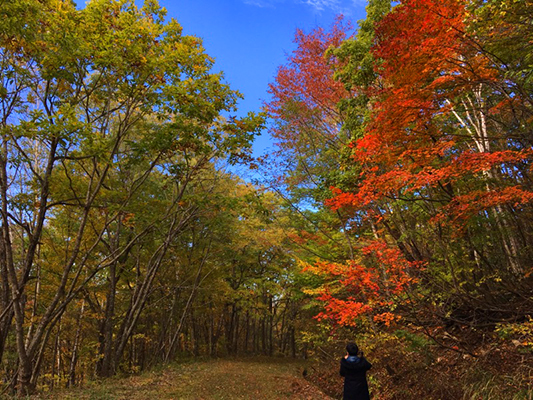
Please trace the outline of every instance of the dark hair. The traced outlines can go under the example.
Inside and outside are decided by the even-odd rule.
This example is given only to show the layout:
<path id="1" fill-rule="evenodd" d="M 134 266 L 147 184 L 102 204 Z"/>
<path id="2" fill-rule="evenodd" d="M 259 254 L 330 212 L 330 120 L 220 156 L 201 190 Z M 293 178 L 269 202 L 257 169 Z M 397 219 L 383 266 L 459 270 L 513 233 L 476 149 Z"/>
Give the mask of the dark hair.
<path id="1" fill-rule="evenodd" d="M 359 351 L 358 347 L 355 343 L 351 342 L 347 344 L 346 349 L 349 355 L 354 356 L 356 356 L 357 355 Z"/>

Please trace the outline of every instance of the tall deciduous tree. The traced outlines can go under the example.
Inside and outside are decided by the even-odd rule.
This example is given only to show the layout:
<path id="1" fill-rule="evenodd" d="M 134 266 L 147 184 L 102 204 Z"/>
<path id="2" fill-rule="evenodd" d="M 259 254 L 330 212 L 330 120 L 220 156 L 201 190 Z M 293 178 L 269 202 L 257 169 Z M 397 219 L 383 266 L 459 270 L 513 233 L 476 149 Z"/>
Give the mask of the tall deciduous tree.
<path id="1" fill-rule="evenodd" d="M 351 33 L 351 25 L 339 17 L 329 29 L 317 28 L 308 33 L 298 30 L 295 36 L 296 49 L 288 56 L 286 64 L 279 67 L 274 82 L 269 85 L 270 101 L 265 105 L 271 120 L 270 133 L 276 140 L 277 151 L 268 158 L 268 164 L 272 170 L 272 186 L 277 188 L 298 213 L 300 222 L 299 232 L 295 237 L 295 243 L 302 248 L 307 248 L 307 257 L 314 257 L 319 254 L 330 257 L 344 259 L 353 253 L 351 240 L 346 232 L 349 228 L 343 212 L 322 208 L 322 203 L 329 195 L 329 188 L 345 179 L 346 172 L 340 167 L 342 159 L 349 153 L 345 146 L 351 139 L 349 131 L 341 129 L 345 121 L 345 115 L 338 105 L 339 101 L 348 99 L 353 95 L 343 84 L 333 78 L 339 63 L 337 58 L 328 54 L 328 50 L 339 46 Z M 321 208 L 320 212 L 311 212 L 309 208 Z"/>
<path id="2" fill-rule="evenodd" d="M 284 181 L 296 194 L 300 188 L 303 198 L 310 200 L 321 200 L 320 192 L 329 186 L 325 181 L 337 164 L 338 155 L 343 143 L 347 143 L 349 138 L 343 137 L 341 130 L 344 118 L 337 106 L 337 102 L 350 96 L 344 85 L 333 78 L 336 63 L 334 58 L 326 57 L 326 51 L 332 46 L 336 47 L 349 35 L 350 27 L 339 18 L 329 31 L 319 27 L 309 33 L 297 30 L 295 37 L 296 48 L 288 58 L 287 64 L 279 67 L 274 83 L 269 85 L 269 92 L 273 98 L 265 105 L 273 123 L 270 132 L 275 139 L 280 150 L 278 155 L 284 161 Z"/>

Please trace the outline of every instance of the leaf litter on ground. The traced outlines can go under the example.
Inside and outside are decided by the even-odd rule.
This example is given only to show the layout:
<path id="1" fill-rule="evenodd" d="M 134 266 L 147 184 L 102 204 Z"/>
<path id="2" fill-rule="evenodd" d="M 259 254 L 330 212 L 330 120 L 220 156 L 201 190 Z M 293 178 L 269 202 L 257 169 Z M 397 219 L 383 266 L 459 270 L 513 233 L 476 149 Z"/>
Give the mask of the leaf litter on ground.
<path id="1" fill-rule="evenodd" d="M 124 378 L 113 378 L 96 382 L 90 382 L 85 387 L 42 395 L 35 399 L 82 400 L 146 400 L 150 399 L 173 400 L 231 400 L 236 399 L 273 400 L 289 399 L 310 400 L 332 400 L 301 376 L 306 364 L 302 361 L 272 358 L 246 359 L 214 359 L 172 364 L 141 374 Z"/>

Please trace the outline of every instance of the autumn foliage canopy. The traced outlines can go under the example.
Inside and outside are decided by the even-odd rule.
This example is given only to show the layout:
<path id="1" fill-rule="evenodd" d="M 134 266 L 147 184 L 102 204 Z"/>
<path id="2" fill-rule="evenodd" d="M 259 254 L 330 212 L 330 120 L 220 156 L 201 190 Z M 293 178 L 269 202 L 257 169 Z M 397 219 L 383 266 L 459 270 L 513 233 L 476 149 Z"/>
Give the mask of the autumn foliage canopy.
<path id="1" fill-rule="evenodd" d="M 532 142 L 527 127 L 532 124 L 531 82 L 530 73 L 524 73 L 525 49 L 520 56 L 507 50 L 509 36 L 522 41 L 526 49 L 532 33 L 525 33 L 522 22 L 530 7 L 520 2 L 484 2 L 457 0 L 403 0 L 383 14 L 384 2 L 371 1 L 367 10 L 373 24 L 372 39 L 368 40 L 368 31 L 347 39 L 341 45 L 322 53 L 320 59 L 336 60 L 336 72 L 351 94 L 343 99 L 364 99 L 369 115 L 359 114 L 364 127 L 362 135 L 349 132 L 354 123 L 348 119 L 340 131 L 353 139 L 345 144 L 351 156 L 339 163 L 351 178 L 330 186 L 331 196 L 323 203 L 332 210 L 350 215 L 346 231 L 355 238 L 356 248 L 354 257 L 347 261 L 308 263 L 306 270 L 322 277 L 322 284 L 314 290 L 324 307 L 319 317 L 347 326 L 357 325 L 368 316 L 387 325 L 406 316 L 431 315 L 461 323 L 474 324 L 525 314 L 532 306 L 522 304 L 507 284 L 514 281 L 520 293 L 528 293 L 533 270 L 530 264 L 533 236 L 527 222 L 531 219 L 533 188 L 531 181 Z M 349 79 L 367 67 L 368 57 L 373 60 L 373 79 Z M 341 98 L 337 106 L 353 119 L 359 109 Z M 439 300 L 428 303 L 424 298 L 431 292 Z M 360 56 L 366 42 L 369 56 Z M 277 86 L 289 87 L 278 77 Z M 307 43 L 301 39 L 299 52 Z M 368 28 L 369 18 L 361 25 Z M 338 86 L 333 83 L 330 92 Z"/>

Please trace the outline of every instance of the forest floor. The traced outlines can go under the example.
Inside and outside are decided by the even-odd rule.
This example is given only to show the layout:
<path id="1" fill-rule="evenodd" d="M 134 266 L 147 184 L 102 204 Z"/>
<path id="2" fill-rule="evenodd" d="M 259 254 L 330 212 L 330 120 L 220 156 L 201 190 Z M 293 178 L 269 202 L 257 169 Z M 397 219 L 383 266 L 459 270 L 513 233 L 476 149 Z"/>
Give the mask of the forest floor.
<path id="1" fill-rule="evenodd" d="M 177 399 L 191 400 L 212 399 L 221 400 L 242 399 L 267 400 L 272 399 L 333 400 L 303 378 L 302 373 L 305 366 L 304 362 L 284 359 L 265 358 L 257 360 L 251 359 L 224 359 L 195 361 L 164 366 L 156 370 L 125 378 L 114 378 L 97 382 L 91 382 L 80 388 L 39 396 L 34 399 L 119 400 Z"/>

